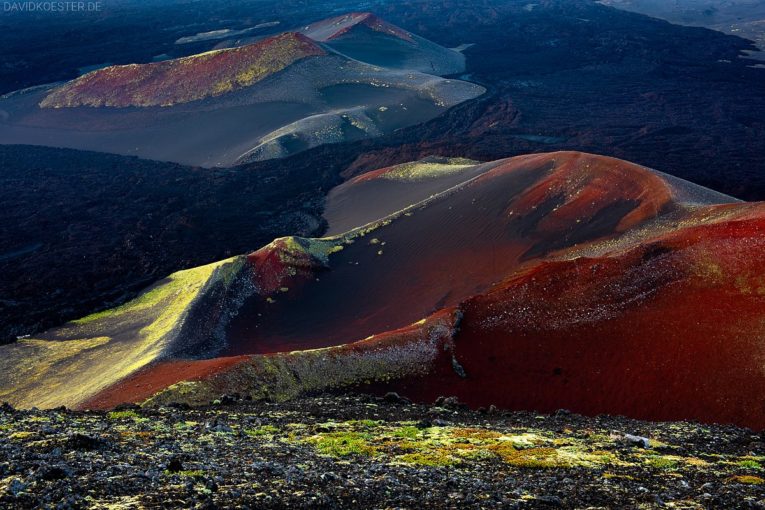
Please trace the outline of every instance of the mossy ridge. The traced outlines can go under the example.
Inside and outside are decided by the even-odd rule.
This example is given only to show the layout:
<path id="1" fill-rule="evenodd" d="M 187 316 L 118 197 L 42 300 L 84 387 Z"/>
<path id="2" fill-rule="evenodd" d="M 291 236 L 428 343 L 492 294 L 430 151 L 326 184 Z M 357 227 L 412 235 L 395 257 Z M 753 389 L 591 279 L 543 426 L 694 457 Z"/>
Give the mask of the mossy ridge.
<path id="1" fill-rule="evenodd" d="M 329 267 L 329 255 L 343 250 L 343 244 L 337 240 L 333 240 L 329 238 L 318 239 L 312 238 L 306 238 L 295 236 L 287 236 L 289 237 L 278 238 L 264 248 L 265 250 L 270 249 L 276 249 L 281 261 L 286 265 L 303 264 L 307 260 L 313 261 L 324 267 Z"/>
<path id="2" fill-rule="evenodd" d="M 452 341 L 454 325 L 458 320 L 458 312 L 435 317 L 416 327 L 409 335 L 417 336 L 401 345 L 394 342 L 377 343 L 373 340 L 363 340 L 353 344 L 310 350 L 255 356 L 227 370 L 202 381 L 184 381 L 166 388 L 145 401 L 143 405 L 151 407 L 176 402 L 182 402 L 192 405 L 202 405 L 210 403 L 222 394 L 244 394 L 255 400 L 285 401 L 308 392 L 344 387 L 376 381 L 388 381 L 404 377 L 426 374 L 443 351 L 443 345 Z"/>
<path id="3" fill-rule="evenodd" d="M 199 290 L 200 284 L 206 281 L 216 269 L 226 265 L 239 266 L 243 263 L 243 257 L 234 257 L 210 264 L 176 272 L 148 288 L 134 299 L 120 306 L 94 313 L 83 318 L 72 321 L 70 324 L 74 326 L 86 326 L 106 320 L 114 321 L 123 318 L 132 318 L 128 315 L 137 314 L 159 308 L 172 309 L 170 314 L 180 311 L 178 305 L 185 302 L 188 294 Z M 221 271 L 219 275 L 224 283 L 230 282 L 235 271 Z"/>
<path id="4" fill-rule="evenodd" d="M 180 334 L 192 306 L 211 284 L 228 281 L 242 266 L 244 257 L 235 257 L 204 266 L 177 272 L 145 291 L 135 299 L 118 307 L 91 315 L 50 331 L 41 338 L 23 340 L 2 348 L 4 356 L 0 356 L 0 369 L 7 363 L 15 366 L 7 373 L 17 376 L 0 381 L 0 397 L 19 407 L 32 407 L 49 408 L 63 405 L 75 407 L 108 386 L 159 358 Z M 25 365 L 22 374 L 13 360 L 21 358 L 34 361 Z M 48 381 L 43 388 L 34 383 L 41 380 Z"/>

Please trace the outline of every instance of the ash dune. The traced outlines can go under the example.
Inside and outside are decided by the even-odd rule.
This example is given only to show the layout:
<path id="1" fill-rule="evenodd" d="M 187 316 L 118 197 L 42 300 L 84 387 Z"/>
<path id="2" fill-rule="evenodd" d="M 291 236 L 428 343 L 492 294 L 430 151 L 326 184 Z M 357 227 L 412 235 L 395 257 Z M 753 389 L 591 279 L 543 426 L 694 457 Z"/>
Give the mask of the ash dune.
<path id="1" fill-rule="evenodd" d="M 29 144 L 101 151 L 205 167 L 224 166 L 286 156 L 322 144 L 356 140 L 380 135 L 434 118 L 455 105 L 485 93 L 481 86 L 436 76 L 465 68 L 462 55 L 411 35 L 412 47 L 399 48 L 400 38 L 374 39 L 369 48 L 364 39 L 346 40 L 355 30 L 341 39 L 350 57 L 334 48 L 333 43 L 316 40 L 301 32 L 287 32 L 243 46 L 222 49 L 182 58 L 151 63 L 107 67 L 90 72 L 70 82 L 16 92 L 0 98 L 0 139 L 7 144 Z M 362 60 L 361 52 L 373 60 L 376 54 L 395 54 L 399 65 L 386 67 Z M 420 73 L 422 59 L 435 62 L 454 62 L 446 66 L 434 65 Z M 371 23 L 364 25 L 394 27 L 380 20 Z"/>
<path id="2" fill-rule="evenodd" d="M 652 419 L 696 419 L 765 427 L 763 392 L 740 390 L 765 386 L 763 247 L 765 240 L 765 205 L 745 203 L 621 160 L 579 153 L 550 153 L 484 163 L 461 159 L 433 158 L 371 172 L 352 179 L 329 193 L 325 215 L 335 235 L 319 239 L 281 238 L 251 254 L 170 277 L 132 303 L 2 349 L 1 397 L 18 405 L 104 407 L 127 401 L 203 403 L 227 393 L 248 394 L 255 398 L 282 399 L 308 391 L 350 385 L 374 391 L 396 390 L 415 399 L 430 400 L 441 394 L 455 394 L 469 404 L 548 411 L 563 407 L 586 413 L 617 413 Z M 117 354 L 132 361 L 118 374 L 96 376 L 100 359 L 111 360 Z M 12 380 L 12 367 L 33 356 L 35 369 Z"/>

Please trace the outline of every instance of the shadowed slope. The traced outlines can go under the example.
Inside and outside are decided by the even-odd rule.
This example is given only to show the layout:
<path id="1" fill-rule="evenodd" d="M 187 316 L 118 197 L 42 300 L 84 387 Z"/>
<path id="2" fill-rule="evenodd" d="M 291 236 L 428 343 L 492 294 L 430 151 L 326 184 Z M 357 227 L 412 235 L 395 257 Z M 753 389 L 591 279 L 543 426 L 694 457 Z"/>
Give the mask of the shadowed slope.
<path id="1" fill-rule="evenodd" d="M 765 341 L 765 284 L 764 279 L 765 207 L 759 204 L 709 206 L 689 214 L 684 218 L 644 230 L 639 243 L 595 243 L 586 257 L 575 250 L 558 259 L 530 265 L 509 276 L 490 290 L 406 328 L 348 345 L 321 350 L 255 357 L 209 378 L 172 387 L 151 399 L 155 404 L 182 400 L 202 403 L 218 395 L 246 389 L 255 398 L 286 398 L 311 389 L 353 385 L 364 391 L 395 391 L 420 401 L 431 401 L 440 395 L 454 395 L 473 406 L 494 406 L 550 412 L 562 407 L 586 414 L 623 414 L 658 420 L 694 420 L 731 423 L 758 428 L 765 428 Z M 385 360 L 381 367 L 357 358 L 359 351 L 376 353 L 368 358 Z M 417 361 L 417 367 L 400 370 L 400 356 L 411 349 L 404 359 Z M 438 317 L 453 317 L 434 331 L 432 320 Z M 383 340 L 396 347 L 391 350 L 380 345 Z M 432 355 L 419 354 L 426 345 Z M 273 366 L 281 367 L 276 377 Z"/>

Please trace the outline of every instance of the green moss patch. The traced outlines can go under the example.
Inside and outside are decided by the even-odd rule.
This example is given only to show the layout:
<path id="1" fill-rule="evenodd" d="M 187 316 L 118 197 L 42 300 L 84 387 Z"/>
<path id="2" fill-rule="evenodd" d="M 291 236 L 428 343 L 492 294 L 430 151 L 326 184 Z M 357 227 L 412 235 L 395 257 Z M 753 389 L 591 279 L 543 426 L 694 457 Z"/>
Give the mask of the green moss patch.
<path id="1" fill-rule="evenodd" d="M 252 437 L 256 437 L 271 436 L 279 433 L 281 431 L 278 427 L 271 425 L 266 425 L 253 429 L 245 429 L 244 433 Z"/>
<path id="2" fill-rule="evenodd" d="M 505 435 L 493 430 L 480 428 L 438 427 L 428 427 L 420 428 L 411 423 L 385 423 L 369 421 L 353 421 L 342 423 L 325 424 L 321 427 L 328 430 L 303 439 L 293 438 L 314 445 L 318 453 L 338 457 L 357 455 L 384 457 L 389 463 L 439 467 L 457 465 L 478 460 L 489 460 L 500 461 L 512 467 L 537 469 L 582 467 L 589 468 L 617 462 L 612 454 L 589 449 L 584 444 L 568 441 L 558 444 L 538 434 L 527 432 L 516 435 Z"/>
<path id="3" fill-rule="evenodd" d="M 763 468 L 761 464 L 757 461 L 753 459 L 742 459 L 736 463 L 737 466 L 745 469 L 754 470 L 762 470 Z"/>
<path id="4" fill-rule="evenodd" d="M 109 419 L 113 420 L 136 419 L 140 417 L 135 411 L 129 410 L 123 411 L 113 411 L 108 414 Z"/>
<path id="5" fill-rule="evenodd" d="M 341 457 L 353 455 L 363 455 L 368 456 L 377 454 L 377 448 L 370 443 L 371 435 L 355 432 L 331 432 L 313 438 L 309 438 L 308 442 L 313 443 L 321 454 L 337 457 Z"/>

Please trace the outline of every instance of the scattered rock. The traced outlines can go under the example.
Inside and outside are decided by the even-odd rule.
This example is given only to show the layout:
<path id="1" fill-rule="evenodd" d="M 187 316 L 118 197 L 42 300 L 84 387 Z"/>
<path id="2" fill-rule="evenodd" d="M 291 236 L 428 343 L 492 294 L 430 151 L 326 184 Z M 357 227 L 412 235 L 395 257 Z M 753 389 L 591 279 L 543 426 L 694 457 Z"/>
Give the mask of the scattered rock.
<path id="1" fill-rule="evenodd" d="M 617 437 L 619 437 L 621 443 L 628 446 L 641 448 L 648 449 L 651 443 L 650 439 L 645 437 L 628 434 L 621 434 L 617 433 Z"/>
<path id="2" fill-rule="evenodd" d="M 340 479 L 338 475 L 333 472 L 329 471 L 321 474 L 320 479 L 323 481 L 336 481 Z"/>
<path id="3" fill-rule="evenodd" d="M 284 467 L 279 464 L 272 462 L 265 461 L 263 462 L 256 462 L 251 465 L 252 469 L 257 472 L 265 473 L 276 476 L 280 476 L 284 474 Z"/>
<path id="4" fill-rule="evenodd" d="M 26 490 L 27 485 L 17 478 L 12 480 L 8 486 L 7 492 L 11 495 L 15 497 Z"/>
<path id="5" fill-rule="evenodd" d="M 137 404 L 133 403 L 125 403 L 117 405 L 114 409 L 114 411 L 120 412 L 121 411 L 136 411 L 141 409 L 141 406 Z"/>
<path id="6" fill-rule="evenodd" d="M 67 444 L 71 450 L 96 450 L 104 447 L 108 444 L 102 439 L 81 433 L 73 433 L 68 439 Z"/>
<path id="7" fill-rule="evenodd" d="M 233 431 L 231 427 L 220 417 L 216 417 L 211 421 L 206 424 L 206 429 L 212 432 L 229 433 Z"/>
<path id="8" fill-rule="evenodd" d="M 180 472 L 184 470 L 184 466 L 183 461 L 181 457 L 176 456 L 171 458 L 171 459 L 168 463 L 166 468 L 168 472 L 172 473 L 176 473 Z"/>
<path id="9" fill-rule="evenodd" d="M 556 496 L 540 496 L 536 498 L 536 501 L 545 506 L 557 508 L 564 508 L 564 503 L 562 499 Z"/>
<path id="10" fill-rule="evenodd" d="M 42 472 L 41 477 L 43 480 L 50 481 L 59 480 L 67 478 L 72 475 L 69 469 L 62 466 L 52 466 L 43 469 Z"/>
<path id="11" fill-rule="evenodd" d="M 139 495 L 145 507 L 202 508 L 412 508 L 435 509 L 447 507 L 499 509 L 604 508 L 673 506 L 682 500 L 695 508 L 740 508 L 742 500 L 755 509 L 763 494 L 759 476 L 751 458 L 751 431 L 730 427 L 684 423 L 651 423 L 606 416 L 592 418 L 576 414 L 556 413 L 557 419 L 531 412 L 478 412 L 415 404 L 403 406 L 377 397 L 346 395 L 321 395 L 277 403 L 237 404 L 235 408 L 210 407 L 145 413 L 149 420 L 125 420 L 116 424 L 106 413 L 69 411 L 66 415 L 19 411 L 13 416 L 0 415 L 5 436 L 0 434 L 0 508 L 85 508 L 84 494 L 98 501 L 118 501 Z M 571 456 L 606 453 L 619 460 L 611 465 L 536 468 L 535 448 L 540 454 L 561 444 Z M 496 433 L 523 438 L 514 449 L 520 458 L 505 462 L 482 444 L 497 442 Z M 644 437 L 627 435 L 616 430 L 635 430 L 658 437 L 668 445 L 666 454 L 641 450 Z M 460 449 L 474 448 L 488 454 L 459 458 L 441 444 Z M 663 458 L 667 456 L 702 459 L 708 464 Z M 541 435 L 551 440 L 540 448 L 532 438 Z M 667 469 L 648 463 L 647 459 L 669 463 Z M 456 405 L 445 397 L 439 403 Z"/>
<path id="12" fill-rule="evenodd" d="M 400 396 L 397 392 L 389 392 L 384 395 L 384 401 L 391 403 L 406 404 L 410 403 L 410 400 Z"/>
<path id="13" fill-rule="evenodd" d="M 464 404 L 459 401 L 458 397 L 454 396 L 447 397 L 441 396 L 435 400 L 435 405 L 449 409 L 468 409 L 467 405 Z"/>

